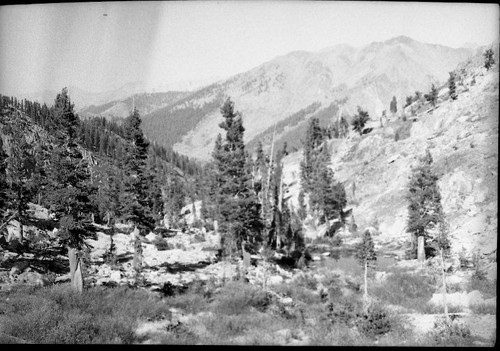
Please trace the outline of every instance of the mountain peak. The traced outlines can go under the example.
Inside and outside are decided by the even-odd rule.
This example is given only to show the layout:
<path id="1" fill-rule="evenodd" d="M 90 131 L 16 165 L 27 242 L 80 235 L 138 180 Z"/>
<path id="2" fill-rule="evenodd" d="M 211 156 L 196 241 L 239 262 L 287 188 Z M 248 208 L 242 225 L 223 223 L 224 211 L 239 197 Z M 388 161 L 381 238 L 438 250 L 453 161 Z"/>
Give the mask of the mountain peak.
<path id="1" fill-rule="evenodd" d="M 395 44 L 399 43 L 406 44 L 410 44 L 415 42 L 417 41 L 409 37 L 402 35 L 400 36 L 398 36 L 385 41 L 384 43 L 389 44 Z"/>

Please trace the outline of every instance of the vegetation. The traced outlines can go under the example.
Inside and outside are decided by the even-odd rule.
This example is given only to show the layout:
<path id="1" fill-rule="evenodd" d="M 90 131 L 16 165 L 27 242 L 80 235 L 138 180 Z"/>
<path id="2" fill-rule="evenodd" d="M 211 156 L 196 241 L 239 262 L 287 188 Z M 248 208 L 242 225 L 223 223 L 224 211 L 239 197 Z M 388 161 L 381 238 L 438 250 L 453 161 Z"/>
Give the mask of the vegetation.
<path id="1" fill-rule="evenodd" d="M 456 100 L 457 98 L 456 88 L 455 79 L 456 81 L 455 73 L 453 72 L 449 72 L 450 76 L 448 80 L 449 95 L 452 100 Z"/>
<path id="2" fill-rule="evenodd" d="M 247 158 L 243 138 L 244 129 L 240 113 L 234 110 L 234 103 L 228 98 L 220 110 L 224 120 L 218 125 L 227 132 L 224 140 L 219 136 L 216 142 L 213 154 L 216 170 L 215 179 L 217 191 L 215 200 L 218 205 L 217 218 L 220 222 L 221 242 L 224 255 L 232 255 L 241 252 L 242 243 L 247 242 L 253 243 L 262 241 L 261 233 L 262 227 L 262 222 L 260 218 L 260 205 L 250 187 L 250 176 L 247 165 Z"/>
<path id="3" fill-rule="evenodd" d="M 304 146 L 304 155 L 300 165 L 301 169 L 301 183 L 304 193 L 309 194 L 309 211 L 316 214 L 321 223 L 328 223 L 333 220 L 343 221 L 343 209 L 346 205 L 346 194 L 343 185 L 334 179 L 334 174 L 329 166 L 330 162 L 330 156 L 326 139 L 327 135 L 326 130 L 320 127 L 318 118 L 311 118 L 306 136 L 306 140 Z"/>
<path id="4" fill-rule="evenodd" d="M 354 116 L 352 121 L 351 122 L 352 127 L 353 125 L 353 130 L 357 132 L 361 135 L 363 134 L 363 131 L 366 124 L 366 122 L 368 122 L 370 118 L 368 112 L 363 110 L 358 106 L 357 114 Z"/>
<path id="5" fill-rule="evenodd" d="M 347 201 L 344 185 L 335 179 L 330 151 L 342 141 L 331 141 L 347 135 L 350 117 L 338 115 L 337 101 L 322 110 L 318 102 L 289 117 L 296 128 L 287 129 L 285 122 L 264 133 L 265 140 L 255 140 L 252 156 L 244 142 L 243 118 L 229 97 L 224 102 L 220 95 L 204 106 L 179 109 L 170 106 L 162 111 L 179 123 L 182 116 L 190 129 L 201 115 L 220 107 L 222 132 L 215 141 L 212 161 L 202 166 L 148 140 L 144 120 L 135 108 L 121 124 L 98 117 L 82 121 L 76 113 L 65 88 L 51 107 L 1 96 L 0 175 L 0 230 L 13 218 L 20 222 L 22 240 L 25 228 L 28 245 L 8 250 L 34 254 L 20 262 L 10 257 L 0 262 L 5 274 L 0 275 L 0 282 L 9 281 L 9 287 L 0 291 L 0 342 L 70 343 L 130 343 L 153 342 L 181 344 L 274 344 L 401 345 L 408 341 L 417 345 L 471 345 L 475 340 L 467 326 L 447 319 L 437 322 L 425 339 L 418 339 L 402 313 L 440 313 L 441 309 L 427 303 L 443 284 L 443 291 L 478 290 L 487 298 L 496 296 L 496 280 L 489 280 L 476 254 L 474 271 L 470 282 L 446 286 L 445 262 L 451 242 L 429 149 L 412 171 L 407 191 L 408 211 L 407 231 L 412 235 L 410 257 L 420 256 L 417 243 L 423 241 L 423 257 L 442 256 L 413 273 L 396 268 L 380 267 L 387 256 L 378 258 L 370 230 L 357 232 L 353 224 L 351 232 L 362 241 L 355 246 L 336 233 L 353 210 L 344 211 Z M 217 275 L 176 286 L 169 281 L 160 288 L 140 276 L 128 287 L 111 288 L 116 280 L 130 278 L 127 266 L 118 264 L 129 259 L 128 253 L 116 255 L 117 229 L 132 235 L 135 249 L 133 266 L 138 274 L 142 270 L 142 243 L 154 245 L 158 251 L 185 249 L 193 244 L 205 251 L 216 251 L 215 259 L 237 271 L 221 277 Z M 102 287 L 84 287 L 84 281 L 93 283 L 82 264 L 90 258 L 90 248 L 85 240 L 94 236 L 96 230 L 109 235 L 110 243 L 99 255 L 114 271 Z M 58 275 L 67 271 L 67 260 L 61 260 L 59 255 L 68 253 L 71 284 L 57 283 L 53 273 L 36 281 L 37 287 L 23 287 L 13 281 L 21 266 L 44 260 L 45 265 L 58 265 Z M 300 132 L 294 143 L 303 142 L 303 158 L 300 164 L 301 189 L 297 207 L 292 206 L 290 191 L 293 185 L 285 175 L 284 166 L 289 149 L 285 139 Z M 168 272 L 190 272 L 209 263 L 201 261 L 195 264 L 162 263 L 161 268 Z M 370 116 L 358 106 L 358 114 L 351 119 L 353 129 L 362 136 Z M 306 242 L 302 233 L 304 226 L 323 226 L 326 235 Z M 396 130 L 397 140 L 407 137 L 412 124 L 399 121 L 389 127 Z M 35 219 L 30 215 L 34 202 L 48 209 L 47 219 Z M 475 304 L 470 310 L 481 315 L 495 313 L 490 304 Z M 43 238 L 47 246 L 37 251 L 32 237 L 46 235 L 52 228 L 51 239 Z M 163 227 L 182 227 L 182 241 L 164 239 L 176 233 Z M 153 334 L 141 335 L 140 330 L 157 325 L 162 327 Z M 450 73 L 450 98 L 456 97 L 455 77 Z M 206 229 L 221 233 L 220 245 L 212 243 L 213 237 Z M 427 267 L 435 262 L 441 262 L 441 276 Z M 407 105 L 422 99 L 421 93 L 406 97 Z M 390 113 L 397 114 L 397 102 L 393 96 Z M 22 275 L 38 277 L 38 265 L 35 272 L 26 270 Z M 358 177 L 351 188 L 354 199 L 356 185 L 363 187 Z M 45 249 L 49 259 L 35 257 Z M 373 280 L 375 268 L 389 273 L 379 272 Z M 207 90 L 218 92 L 216 84 Z M 369 223 L 378 229 L 378 220 Z"/>
<path id="6" fill-rule="evenodd" d="M 432 84 L 431 89 L 429 93 L 424 95 L 425 99 L 434 107 L 436 106 L 438 94 L 438 91 L 434 84 Z"/>
<path id="7" fill-rule="evenodd" d="M 363 234 L 362 240 L 357 246 L 355 255 L 358 260 L 360 264 L 364 269 L 364 298 L 366 303 L 368 297 L 368 269 L 373 267 L 374 263 L 377 259 L 375 251 L 375 247 L 369 230 L 365 230 Z"/>
<path id="8" fill-rule="evenodd" d="M 397 101 L 395 96 L 394 95 L 390 103 L 390 112 L 391 112 L 393 116 L 397 113 Z"/>
<path id="9" fill-rule="evenodd" d="M 445 234 L 445 224 L 441 201 L 441 197 L 437 182 L 438 178 L 432 169 L 433 160 L 429 150 L 426 150 L 425 156 L 421 157 L 418 165 L 413 169 L 408 186 L 408 192 L 406 197 L 409 203 L 408 210 L 407 230 L 412 236 L 410 251 L 410 256 L 414 258 L 417 254 L 417 242 L 419 237 L 422 237 L 424 241 L 424 252 L 419 253 L 419 256 L 434 256 L 436 253 L 435 243 L 440 248 L 448 248 L 449 244 L 448 239 Z"/>
<path id="10" fill-rule="evenodd" d="M 484 57 L 484 67 L 488 70 L 495 64 L 494 53 L 492 48 L 490 48 L 486 50 L 483 55 Z"/>

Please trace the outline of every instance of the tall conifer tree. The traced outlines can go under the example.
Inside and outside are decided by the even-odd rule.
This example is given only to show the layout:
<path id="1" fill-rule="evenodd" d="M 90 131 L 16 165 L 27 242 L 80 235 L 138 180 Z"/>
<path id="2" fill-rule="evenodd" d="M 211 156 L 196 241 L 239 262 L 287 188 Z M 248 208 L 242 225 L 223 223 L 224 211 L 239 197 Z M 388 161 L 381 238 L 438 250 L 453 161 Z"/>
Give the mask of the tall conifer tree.
<path id="1" fill-rule="evenodd" d="M 124 189 L 121 200 L 122 204 L 121 212 L 123 213 L 124 220 L 130 223 L 134 228 L 134 269 L 139 273 L 142 268 L 142 250 L 141 237 L 145 235 L 145 231 L 154 229 L 154 218 L 151 213 L 148 203 L 146 161 L 148 154 L 149 143 L 144 136 L 141 127 L 141 117 L 135 108 L 125 122 L 125 141 L 126 139 L 124 154 L 122 158 L 122 167 L 124 170 Z"/>
<path id="2" fill-rule="evenodd" d="M 68 247 L 72 288 L 79 292 L 83 291 L 82 260 L 77 251 L 82 247 L 85 238 L 92 234 L 90 215 L 93 211 L 90 197 L 95 191 L 90 182 L 91 178 L 88 164 L 78 144 L 78 128 L 80 121 L 78 115 L 75 113 L 66 88 L 57 96 L 53 110 L 53 127 L 57 137 L 52 154 L 51 165 L 47 175 L 48 181 L 45 198 L 51 211 L 55 213 L 58 221 L 60 235 Z"/>
<path id="3" fill-rule="evenodd" d="M 234 110 L 234 103 L 228 98 L 220 109 L 224 121 L 218 125 L 226 131 L 225 140 L 218 136 L 213 154 L 216 171 L 216 181 L 219 185 L 218 195 L 221 241 L 223 255 L 233 255 L 241 251 L 242 242 L 257 242 L 261 241 L 262 222 L 260 216 L 260 206 L 251 187 L 251 175 L 246 164 L 248 156 L 245 150 L 243 137 L 244 133 L 243 121 L 240 113 Z"/>
<path id="4" fill-rule="evenodd" d="M 412 234 L 410 251 L 413 256 L 416 254 L 418 237 L 423 237 L 424 241 L 424 249 L 432 248 L 434 242 L 438 241 L 440 247 L 444 247 L 445 238 L 440 237 L 441 232 L 440 228 L 444 219 L 440 193 L 437 182 L 438 178 L 432 169 L 433 159 L 428 149 L 425 154 L 420 160 L 418 165 L 413 169 L 408 186 L 408 191 L 406 197 L 409 203 L 408 209 L 407 232 Z"/>

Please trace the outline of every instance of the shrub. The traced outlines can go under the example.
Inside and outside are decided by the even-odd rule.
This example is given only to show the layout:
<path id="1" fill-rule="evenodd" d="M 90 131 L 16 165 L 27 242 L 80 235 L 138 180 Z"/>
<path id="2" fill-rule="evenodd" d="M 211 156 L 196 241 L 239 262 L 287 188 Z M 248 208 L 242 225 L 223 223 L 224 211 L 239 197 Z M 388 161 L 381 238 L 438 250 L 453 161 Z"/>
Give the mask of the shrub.
<path id="1" fill-rule="evenodd" d="M 432 296 L 435 290 L 435 277 L 431 276 L 415 274 L 404 272 L 395 272 L 392 274 L 388 275 L 383 284 L 374 285 L 371 289 L 371 295 L 372 295 L 387 303 L 398 305 L 411 309 L 413 309 L 424 312 L 427 307 L 427 301 L 432 298 Z"/>
<path id="2" fill-rule="evenodd" d="M 0 303 L 0 308 L 3 312 L 2 323 L 2 333 L 34 343 L 131 343 L 136 341 L 134 333 L 138 319 L 147 318 L 155 319 L 169 314 L 168 306 L 150 295 L 146 291 L 123 288 L 112 289 L 99 287 L 89 289 L 80 294 L 75 294 L 67 284 L 44 288 L 40 288 L 35 290 L 19 289 L 4 293 L 0 293 L 0 298 L 2 302 L 9 298 L 8 304 Z"/>
<path id="3" fill-rule="evenodd" d="M 434 323 L 434 328 L 428 333 L 428 339 L 431 344 L 437 346 L 472 346 L 472 341 L 470 328 L 465 324 L 457 320 L 452 320 L 443 316 L 438 318 Z"/>
<path id="4" fill-rule="evenodd" d="M 496 315 L 496 306 L 492 304 L 483 303 L 479 303 L 479 304 L 470 305 L 469 308 L 472 312 L 474 314 L 487 314 Z"/>
<path id="5" fill-rule="evenodd" d="M 265 311 L 267 307 L 270 303 L 271 299 L 263 290 L 255 286 L 238 281 L 234 281 L 226 284 L 214 297 L 213 307 L 216 312 L 228 315 L 237 315 L 245 313 L 251 308 L 254 308 L 260 311 Z"/>
<path id="6" fill-rule="evenodd" d="M 360 313 L 361 309 L 361 304 L 359 300 L 351 298 L 346 298 L 344 297 L 339 299 L 334 302 L 331 302 L 326 305 L 327 315 L 329 318 L 331 323 L 336 324 L 346 325 L 350 327 L 356 326 L 358 317 Z"/>
<path id="7" fill-rule="evenodd" d="M 294 279 L 294 283 L 298 286 L 304 287 L 310 290 L 316 291 L 318 284 L 318 282 L 315 277 L 311 274 L 304 273 L 299 275 Z"/>
<path id="8" fill-rule="evenodd" d="M 193 238 L 192 242 L 196 243 L 205 242 L 206 240 L 205 235 L 203 234 L 195 234 Z"/>
<path id="9" fill-rule="evenodd" d="M 170 249 L 170 247 L 166 239 L 163 238 L 159 236 L 159 237 L 156 238 L 153 243 L 158 251 L 165 251 Z"/>
<path id="10" fill-rule="evenodd" d="M 357 323 L 358 330 L 366 336 L 370 338 L 375 338 L 387 334 L 391 329 L 391 322 L 387 311 L 378 305 L 374 305 L 369 308 L 366 313 L 360 314 L 357 319 Z"/>

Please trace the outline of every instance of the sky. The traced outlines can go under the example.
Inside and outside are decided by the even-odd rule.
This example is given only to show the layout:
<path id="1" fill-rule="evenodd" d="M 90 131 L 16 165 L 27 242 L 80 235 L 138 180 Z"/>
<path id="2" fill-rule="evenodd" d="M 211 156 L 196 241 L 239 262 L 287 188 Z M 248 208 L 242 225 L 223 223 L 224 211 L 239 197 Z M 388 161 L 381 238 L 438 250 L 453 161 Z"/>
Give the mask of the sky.
<path id="1" fill-rule="evenodd" d="M 0 6 L 0 93 L 10 95 L 60 89 L 65 86 L 75 86 L 91 92 L 102 92 L 117 89 L 129 82 L 142 81 L 149 87 L 174 86 L 179 82 L 221 79 L 249 70 L 276 57 L 296 50 L 317 51 L 337 44 L 346 43 L 356 47 L 402 35 L 427 43 L 439 44 L 456 48 L 468 43 L 487 45 L 499 40 L 499 4 L 456 3 L 305 1 L 285 1 L 228 1 L 104 2 L 9 5 Z"/>

